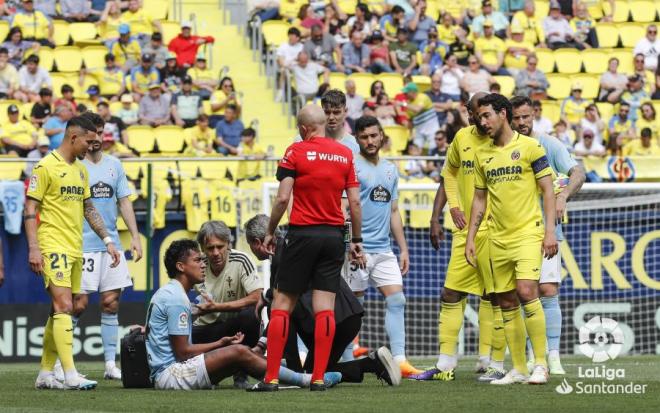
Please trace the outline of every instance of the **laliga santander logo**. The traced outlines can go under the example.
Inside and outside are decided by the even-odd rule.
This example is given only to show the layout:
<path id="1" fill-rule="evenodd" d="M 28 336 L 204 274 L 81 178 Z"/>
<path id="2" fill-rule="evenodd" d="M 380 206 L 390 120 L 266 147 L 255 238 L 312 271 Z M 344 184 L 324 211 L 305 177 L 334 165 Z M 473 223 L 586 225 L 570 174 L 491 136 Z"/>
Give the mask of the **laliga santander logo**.
<path id="1" fill-rule="evenodd" d="M 606 317 L 595 316 L 579 329 L 579 351 L 595 363 L 599 363 L 614 359 L 618 356 L 622 349 L 624 340 L 624 334 L 618 325 L 617 321 Z M 594 336 L 592 341 L 592 335 Z"/>
<path id="2" fill-rule="evenodd" d="M 574 389 L 568 382 L 565 378 L 564 378 L 562 383 L 555 388 L 556 392 L 563 395 L 572 393 Z"/>

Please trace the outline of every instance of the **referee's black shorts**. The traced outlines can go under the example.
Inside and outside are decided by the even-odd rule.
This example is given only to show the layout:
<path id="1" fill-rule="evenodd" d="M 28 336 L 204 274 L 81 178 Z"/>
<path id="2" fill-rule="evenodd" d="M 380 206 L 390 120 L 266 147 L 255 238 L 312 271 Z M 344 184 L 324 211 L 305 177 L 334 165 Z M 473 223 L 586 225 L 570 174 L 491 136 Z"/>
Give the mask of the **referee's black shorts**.
<path id="1" fill-rule="evenodd" d="M 343 237 L 343 227 L 337 227 L 325 225 L 317 225 L 313 226 L 290 226 L 285 238 L 283 254 L 277 272 L 277 289 L 287 293 L 302 294 L 310 288 L 335 293 L 339 290 L 341 271 L 345 256 L 345 245 Z"/>

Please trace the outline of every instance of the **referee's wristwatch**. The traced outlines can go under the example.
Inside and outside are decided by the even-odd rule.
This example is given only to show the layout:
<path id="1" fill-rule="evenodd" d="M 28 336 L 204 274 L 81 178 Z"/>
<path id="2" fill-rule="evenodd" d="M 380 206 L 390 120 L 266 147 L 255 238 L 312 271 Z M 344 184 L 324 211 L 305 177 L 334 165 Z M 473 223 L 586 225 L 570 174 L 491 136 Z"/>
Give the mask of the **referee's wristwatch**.
<path id="1" fill-rule="evenodd" d="M 353 237 L 351 240 L 352 243 L 361 243 L 363 242 L 363 238 L 361 237 Z"/>

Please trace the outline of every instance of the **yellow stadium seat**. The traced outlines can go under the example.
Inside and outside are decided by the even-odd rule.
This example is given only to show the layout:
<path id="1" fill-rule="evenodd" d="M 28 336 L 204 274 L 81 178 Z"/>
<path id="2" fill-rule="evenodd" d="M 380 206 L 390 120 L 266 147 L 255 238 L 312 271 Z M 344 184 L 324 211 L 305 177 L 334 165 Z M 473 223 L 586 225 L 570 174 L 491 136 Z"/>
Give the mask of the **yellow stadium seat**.
<path id="1" fill-rule="evenodd" d="M 652 104 L 656 111 L 656 113 L 660 113 L 660 100 L 651 100 Z"/>
<path id="2" fill-rule="evenodd" d="M 572 82 L 578 82 L 582 83 L 583 87 L 582 92 L 582 98 L 592 100 L 598 96 L 600 77 L 599 75 L 591 74 L 575 74 L 570 77 Z"/>
<path id="3" fill-rule="evenodd" d="M 24 103 L 20 106 L 19 107 L 20 113 L 22 113 L 24 118 L 29 121 L 30 121 L 31 117 L 31 112 L 34 105 L 34 102 L 26 102 L 28 103 Z"/>
<path id="4" fill-rule="evenodd" d="M 53 93 L 54 97 L 59 98 L 61 97 L 61 88 L 64 84 L 68 84 L 73 87 L 76 86 L 68 83 L 68 73 L 50 73 L 51 78 L 53 87 Z"/>
<path id="5" fill-rule="evenodd" d="M 168 45 L 171 40 L 180 34 L 181 30 L 180 23 L 173 21 L 161 21 L 162 32 L 164 45 Z"/>
<path id="6" fill-rule="evenodd" d="M 375 76 L 370 73 L 354 73 L 350 75 L 349 74 L 348 79 L 354 80 L 356 87 L 356 93 L 361 96 L 366 97 L 370 96 L 370 89 L 371 85 L 375 80 Z"/>
<path id="7" fill-rule="evenodd" d="M 641 39 L 645 36 L 646 30 L 646 26 L 636 23 L 624 23 L 616 26 L 618 27 L 623 47 L 630 48 L 634 48 L 639 41 Z"/>
<path id="8" fill-rule="evenodd" d="M 54 49 L 54 59 L 57 66 L 58 71 L 63 72 L 68 72 L 79 71 L 82 65 L 82 55 L 80 49 L 76 46 L 61 46 Z"/>
<path id="9" fill-rule="evenodd" d="M 203 163 L 191 161 L 178 161 L 178 168 L 181 179 L 186 179 L 195 177 L 199 176 L 201 165 Z"/>
<path id="10" fill-rule="evenodd" d="M 548 49 L 540 48 L 535 49 L 535 54 L 537 57 L 538 61 L 537 65 L 537 69 L 547 74 L 554 72 L 555 68 L 555 56 L 552 50 Z"/>
<path id="11" fill-rule="evenodd" d="M 656 5 L 660 5 L 660 2 L 655 2 L 648 0 L 630 0 L 629 3 L 630 12 L 632 17 L 632 20 L 636 22 L 650 22 L 654 21 L 656 17 L 656 13 L 655 11 Z"/>
<path id="12" fill-rule="evenodd" d="M 608 121 L 612 116 L 614 112 L 614 105 L 610 103 L 606 102 L 599 102 L 595 103 L 600 113 L 600 118 L 606 122 L 607 123 Z"/>
<path id="13" fill-rule="evenodd" d="M 0 180 L 19 180 L 21 177 L 21 175 L 26 166 L 26 162 L 0 162 Z"/>
<path id="14" fill-rule="evenodd" d="M 586 73 L 595 74 L 601 74 L 607 71 L 608 65 L 608 61 L 610 57 L 608 51 L 601 49 L 587 49 L 580 52 L 581 54 L 584 67 Z"/>
<path id="15" fill-rule="evenodd" d="M 558 101 L 546 100 L 542 100 L 542 116 L 550 120 L 554 125 L 560 118 L 560 105 Z"/>
<path id="16" fill-rule="evenodd" d="M 288 40 L 287 30 L 292 26 L 287 22 L 276 20 L 269 20 L 264 22 L 262 26 L 262 30 L 264 39 L 267 45 L 276 47 Z"/>
<path id="17" fill-rule="evenodd" d="M 345 91 L 345 83 L 347 76 L 343 73 L 335 72 L 333 72 L 329 74 L 329 85 L 331 89 L 338 89 L 342 91 Z M 320 80 L 322 81 L 323 76 L 320 76 Z"/>
<path id="18" fill-rule="evenodd" d="M 385 135 L 386 135 L 390 138 L 392 151 L 396 152 L 397 155 L 402 153 L 406 148 L 407 144 L 410 139 L 410 132 L 406 127 L 398 125 L 391 126 L 385 126 L 383 127 Z"/>
<path id="19" fill-rule="evenodd" d="M 5 40 L 10 30 L 10 26 L 8 21 L 4 20 L 0 20 L 0 39 Z"/>
<path id="20" fill-rule="evenodd" d="M 493 76 L 496 82 L 500 85 L 501 89 L 501 94 L 507 97 L 512 96 L 515 88 L 515 81 L 513 77 L 509 76 Z"/>
<path id="21" fill-rule="evenodd" d="M 395 73 L 382 73 L 376 76 L 378 81 L 379 79 L 383 84 L 385 92 L 392 98 L 401 91 L 404 85 L 402 75 Z"/>
<path id="22" fill-rule="evenodd" d="M 431 81 L 430 76 L 420 75 L 413 75 L 412 78 L 413 83 L 414 83 L 418 86 L 420 94 L 421 93 L 423 93 L 429 90 L 431 86 Z M 400 90 L 395 92 L 392 96 L 392 97 L 400 92 Z"/>
<path id="23" fill-rule="evenodd" d="M 613 22 L 618 23 L 625 22 L 629 20 L 630 13 L 630 9 L 627 0 L 615 0 L 615 9 L 612 20 Z M 610 14 L 611 10 L 609 2 L 603 0 L 603 8 L 604 14 Z"/>
<path id="24" fill-rule="evenodd" d="M 154 130 L 158 147 L 161 153 L 177 153 L 183 150 L 184 142 L 184 137 L 183 128 L 177 126 L 164 125 L 159 127 Z"/>
<path id="25" fill-rule="evenodd" d="M 549 11 L 549 1 L 545 0 L 536 0 L 535 2 L 534 0 L 535 6 L 535 16 L 540 17 L 541 19 L 548 15 Z"/>
<path id="26" fill-rule="evenodd" d="M 426 10 L 426 15 L 430 17 L 435 21 L 437 21 L 440 14 L 440 10 L 439 5 L 436 1 L 432 0 L 426 2 L 427 7 Z M 375 11 L 370 8 L 371 12 Z M 384 3 L 384 0 L 383 2 L 380 3 Z"/>
<path id="27" fill-rule="evenodd" d="M 570 95 L 570 90 L 571 80 L 568 76 L 560 74 L 549 74 L 547 77 L 549 84 L 548 90 L 547 91 L 548 95 L 556 99 L 563 99 Z"/>
<path id="28" fill-rule="evenodd" d="M 579 51 L 576 49 L 562 48 L 554 51 L 555 60 L 557 67 L 558 72 L 566 74 L 579 73 L 582 67 L 582 58 Z"/>
<path id="29" fill-rule="evenodd" d="M 352 15 L 355 13 L 355 9 L 358 2 L 358 0 L 338 0 L 338 5 L 340 10 L 345 13 L 348 14 Z"/>
<path id="30" fill-rule="evenodd" d="M 627 49 L 619 48 L 617 49 L 613 49 L 610 54 L 610 57 L 617 57 L 619 61 L 618 72 L 627 74 L 634 72 L 633 57 L 632 49 L 626 48 Z"/>
<path id="31" fill-rule="evenodd" d="M 63 46 L 68 44 L 70 35 L 69 23 L 63 20 L 52 20 L 54 30 L 53 35 L 55 46 Z"/>
<path id="32" fill-rule="evenodd" d="M 144 174 L 146 170 L 143 166 L 147 165 L 143 162 L 127 161 L 123 161 L 122 164 L 126 175 L 129 179 L 134 180 L 138 180 L 140 173 Z"/>
<path id="33" fill-rule="evenodd" d="M 179 173 L 176 161 L 158 161 L 152 163 L 152 173 L 154 181 L 158 181 L 166 179 L 170 174 L 173 178 L 178 179 Z M 146 167 L 143 171 L 146 178 Z M 149 157 L 154 156 L 150 154 Z M 146 186 L 143 187 L 146 188 Z"/>
<path id="34" fill-rule="evenodd" d="M 77 23 L 71 23 L 69 27 L 70 35 L 74 43 L 91 40 L 96 38 L 98 33 L 97 32 L 96 26 L 94 23 L 82 22 Z"/>
<path id="35" fill-rule="evenodd" d="M 596 25 L 596 31 L 599 43 L 599 48 L 617 48 L 619 41 L 619 35 L 618 28 L 614 24 L 606 23 L 600 23 Z"/>
<path id="36" fill-rule="evenodd" d="M 75 80 L 74 92 L 74 96 L 78 99 L 86 99 L 90 97 L 86 92 L 90 86 L 95 85 L 99 86 L 97 80 L 94 76 L 88 75 L 83 76 L 83 82 L 82 86 L 80 86 L 78 73 L 74 73 L 71 80 Z M 92 109 L 95 110 L 95 108 Z"/>
<path id="37" fill-rule="evenodd" d="M 147 126 L 135 125 L 127 128 L 128 140 L 129 146 L 136 150 L 141 154 L 149 153 L 153 150 L 155 142 L 155 136 L 153 132 L 153 128 Z"/>
<path id="38" fill-rule="evenodd" d="M 88 46 L 81 49 L 82 59 L 86 69 L 90 70 L 105 67 L 105 55 L 108 54 L 108 49 L 104 46 L 99 45 L 97 46 Z"/>
<path id="39" fill-rule="evenodd" d="M 227 170 L 227 162 L 223 161 L 208 161 L 206 162 L 199 162 L 199 169 L 200 167 L 202 177 L 210 179 L 213 178 L 221 179 L 225 179 L 226 174 Z"/>
<path id="40" fill-rule="evenodd" d="M 54 59 L 53 49 L 46 47 L 40 47 L 37 54 L 39 58 L 39 66 L 43 68 L 48 71 L 50 71 L 53 69 Z"/>
<path id="41" fill-rule="evenodd" d="M 151 19 L 156 20 L 163 20 L 167 18 L 169 10 L 169 0 L 143 0 L 142 4 L 143 9 Z"/>

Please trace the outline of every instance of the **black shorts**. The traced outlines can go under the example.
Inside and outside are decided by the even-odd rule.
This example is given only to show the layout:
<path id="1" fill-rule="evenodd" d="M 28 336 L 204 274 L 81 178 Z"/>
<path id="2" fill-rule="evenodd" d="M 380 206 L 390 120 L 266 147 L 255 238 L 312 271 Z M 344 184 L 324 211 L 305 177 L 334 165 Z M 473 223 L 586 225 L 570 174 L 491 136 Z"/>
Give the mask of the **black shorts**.
<path id="1" fill-rule="evenodd" d="M 345 255 L 345 246 L 343 238 L 343 227 L 336 227 L 324 225 L 316 226 L 290 226 L 285 238 L 283 254 L 277 272 L 277 289 L 288 293 L 301 294 L 310 289 L 327 291 L 336 293 L 339 289 L 340 281 L 340 274 Z"/>

